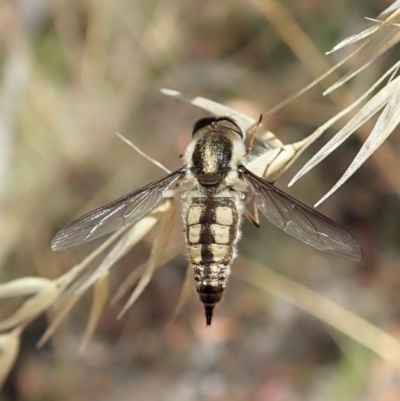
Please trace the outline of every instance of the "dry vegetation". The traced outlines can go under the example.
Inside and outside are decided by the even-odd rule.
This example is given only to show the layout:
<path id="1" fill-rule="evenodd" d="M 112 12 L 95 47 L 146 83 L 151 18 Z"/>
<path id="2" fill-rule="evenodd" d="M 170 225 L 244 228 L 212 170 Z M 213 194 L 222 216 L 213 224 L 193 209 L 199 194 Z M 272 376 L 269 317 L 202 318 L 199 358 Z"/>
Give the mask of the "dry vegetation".
<path id="1" fill-rule="evenodd" d="M 239 2 L 123 1 L 8 1 L 0 3 L 1 74 L 0 145 L 0 298 L 0 382 L 5 381 L 0 400 L 227 400 L 286 401 L 309 400 L 352 400 L 385 401 L 400 399 L 399 286 L 400 160 L 396 135 L 385 142 L 400 120 L 398 62 L 392 49 L 399 42 L 399 1 L 383 6 L 380 2 L 314 1 L 289 2 L 246 0 Z M 345 183 L 320 209 L 353 233 L 364 249 L 364 259 L 357 265 L 320 253 L 278 231 L 264 220 L 260 230 L 246 224 L 227 294 L 210 329 L 204 328 L 203 309 L 197 301 L 183 252 L 179 214 L 174 201 L 167 199 L 152 214 L 115 236 L 60 253 L 50 252 L 49 243 L 56 231 L 75 217 L 155 179 L 164 173 L 114 136 L 117 131 L 172 170 L 178 166 L 195 118 L 205 115 L 198 107 L 218 113 L 222 105 L 208 102 L 205 97 L 242 112 L 243 124 L 251 125 L 262 111 L 265 125 L 277 136 L 267 134 L 270 147 L 285 150 L 265 174 L 270 180 L 286 173 L 278 183 L 281 188 L 308 172 L 340 145 L 332 155 L 292 188 L 291 194 L 312 204 L 332 187 L 328 195 Z M 253 162 L 265 167 L 272 151 L 262 150 Z M 188 96 L 172 91 L 158 92 L 160 88 L 176 88 Z M 322 55 L 340 41 L 332 55 Z M 372 155 L 357 174 L 351 175 Z M 357 135 L 342 144 L 353 132 Z M 365 16 L 377 19 L 368 23 Z"/>

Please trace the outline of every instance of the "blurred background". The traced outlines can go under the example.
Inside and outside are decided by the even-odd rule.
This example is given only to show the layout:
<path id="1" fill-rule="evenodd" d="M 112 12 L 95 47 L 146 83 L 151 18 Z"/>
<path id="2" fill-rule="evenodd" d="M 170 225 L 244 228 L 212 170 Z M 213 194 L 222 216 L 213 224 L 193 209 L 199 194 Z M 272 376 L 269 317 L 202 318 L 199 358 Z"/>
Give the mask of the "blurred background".
<path id="1" fill-rule="evenodd" d="M 53 234 L 75 217 L 162 176 L 163 172 L 142 158 L 114 135 L 119 131 L 141 148 L 172 170 L 180 166 L 180 156 L 188 144 L 193 123 L 206 113 L 159 93 L 161 87 L 176 89 L 192 96 L 203 96 L 245 112 L 255 118 L 327 70 L 343 53 L 327 57 L 322 55 L 342 39 L 366 26 L 365 16 L 374 17 L 390 5 L 390 1 L 254 0 L 228 1 L 140 0 L 2 0 L 0 6 L 0 282 L 30 275 L 55 279 L 84 258 L 100 241 L 59 253 L 50 252 L 49 244 Z M 120 321 L 116 317 L 123 304 L 106 307 L 93 339 L 83 353 L 77 353 L 90 309 L 90 292 L 72 311 L 50 342 L 38 350 L 35 345 L 47 326 L 47 316 L 41 316 L 28 326 L 23 334 L 20 354 L 0 396 L 1 401 L 32 400 L 144 400 L 233 400 L 275 401 L 320 400 L 357 400 L 390 401 L 400 399 L 400 375 L 398 369 L 321 319 L 273 295 L 273 284 L 266 282 L 264 290 L 241 278 L 247 269 L 246 260 L 266 267 L 286 279 L 288 294 L 294 281 L 371 322 L 376 327 L 394 336 L 400 334 L 399 199 L 382 172 L 382 165 L 372 159 L 319 209 L 355 235 L 364 250 L 364 259 L 356 265 L 319 252 L 282 233 L 264 220 L 259 230 L 245 221 L 240 249 L 240 276 L 231 278 L 224 302 L 218 306 L 212 328 L 205 328 L 203 310 L 194 293 L 177 320 L 171 321 L 188 264 L 184 254 L 158 271 L 143 294 Z M 389 55 L 377 61 L 360 77 L 332 98 L 321 97 L 326 81 L 269 118 L 266 125 L 286 144 L 304 138 L 370 86 L 391 60 Z M 312 206 L 338 180 L 360 148 L 360 141 L 354 136 L 288 192 Z M 112 269 L 111 287 L 115 289 L 134 268 L 148 257 L 156 232 L 148 236 Z M 340 128 L 338 124 L 305 154 L 276 185 L 286 190 L 287 182 L 324 142 Z M 178 218 L 172 242 L 178 239 L 182 229 Z M 400 141 L 393 135 L 389 144 L 396 153 Z M 357 57 L 339 71 L 343 73 L 357 63 Z M 384 168 L 393 169 L 398 165 L 387 162 Z"/>

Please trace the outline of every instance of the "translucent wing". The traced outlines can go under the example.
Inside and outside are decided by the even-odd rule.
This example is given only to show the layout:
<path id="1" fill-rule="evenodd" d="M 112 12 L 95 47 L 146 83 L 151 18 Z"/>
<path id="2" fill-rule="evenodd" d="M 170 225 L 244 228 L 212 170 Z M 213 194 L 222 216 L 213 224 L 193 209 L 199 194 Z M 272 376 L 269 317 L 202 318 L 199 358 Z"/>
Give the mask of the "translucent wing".
<path id="1" fill-rule="evenodd" d="M 183 176 L 184 172 L 183 167 L 165 177 L 146 186 L 134 192 L 128 194 L 112 202 L 84 215 L 71 223 L 56 234 L 51 243 L 51 249 L 55 251 L 61 250 L 90 241 L 117 230 L 122 227 L 137 221 L 154 208 L 161 198 L 164 191 L 171 185 Z"/>
<path id="2" fill-rule="evenodd" d="M 358 261 L 362 257 L 362 252 L 360 247 L 356 240 L 347 232 L 337 224 L 331 220 L 310 207 L 297 200 L 251 172 L 243 167 L 239 167 L 243 173 L 243 177 L 251 187 L 254 193 L 254 200 L 257 206 L 268 220 L 279 228 L 303 242 L 318 249 L 337 256 L 354 261 Z"/>

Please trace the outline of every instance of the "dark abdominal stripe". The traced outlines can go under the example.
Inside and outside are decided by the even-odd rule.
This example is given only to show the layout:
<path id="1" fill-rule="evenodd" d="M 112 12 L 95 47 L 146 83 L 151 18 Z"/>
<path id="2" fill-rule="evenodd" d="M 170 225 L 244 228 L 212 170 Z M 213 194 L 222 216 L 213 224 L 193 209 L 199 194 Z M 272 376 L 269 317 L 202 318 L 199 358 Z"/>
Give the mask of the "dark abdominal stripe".
<path id="1" fill-rule="evenodd" d="M 201 244 L 201 262 L 195 264 L 205 265 L 213 263 L 218 263 L 229 264 L 231 261 L 233 253 L 233 247 L 235 244 L 235 239 L 237 236 L 237 228 L 238 218 L 236 208 L 232 198 L 198 198 L 202 200 L 196 203 L 202 209 L 199 221 L 200 227 L 200 233 L 197 243 Z M 223 261 L 214 260 L 214 256 L 212 246 L 209 245 L 221 243 L 220 238 L 218 238 L 218 231 L 225 227 L 218 218 L 217 213 L 217 207 L 228 207 L 232 215 L 232 223 L 227 227 L 229 232 L 228 237 L 227 245 L 229 249 Z"/>
<path id="2" fill-rule="evenodd" d="M 193 198 L 186 217 L 187 223 L 187 239 L 190 262 L 193 266 L 197 292 L 206 309 L 207 324 L 211 323 L 212 309 L 221 299 L 225 289 L 230 271 L 230 266 L 236 247 L 239 225 L 239 216 L 234 199 L 230 197 L 200 197 Z"/>

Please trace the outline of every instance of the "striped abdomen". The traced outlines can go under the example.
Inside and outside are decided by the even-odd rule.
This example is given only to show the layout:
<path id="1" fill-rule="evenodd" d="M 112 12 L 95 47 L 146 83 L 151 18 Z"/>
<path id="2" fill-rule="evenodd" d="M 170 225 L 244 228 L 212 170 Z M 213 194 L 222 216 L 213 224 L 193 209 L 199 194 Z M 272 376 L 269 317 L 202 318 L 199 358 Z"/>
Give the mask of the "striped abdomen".
<path id="1" fill-rule="evenodd" d="M 221 299 L 229 277 L 231 263 L 236 254 L 236 246 L 239 235 L 240 216 L 233 197 L 193 197 L 187 210 L 186 219 L 187 230 L 186 237 L 190 262 L 193 265 L 197 291 L 201 301 L 205 307 L 207 326 L 211 323 L 213 308 Z"/>

